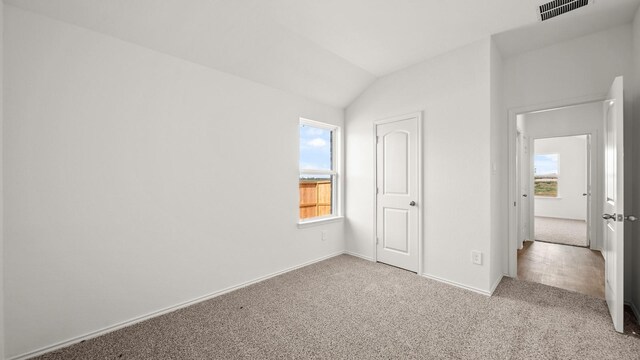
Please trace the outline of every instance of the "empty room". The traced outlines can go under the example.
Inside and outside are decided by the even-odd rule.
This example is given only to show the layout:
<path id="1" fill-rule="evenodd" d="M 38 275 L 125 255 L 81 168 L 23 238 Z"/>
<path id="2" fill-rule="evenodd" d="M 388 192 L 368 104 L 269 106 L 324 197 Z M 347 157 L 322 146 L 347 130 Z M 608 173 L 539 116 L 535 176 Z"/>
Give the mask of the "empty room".
<path id="1" fill-rule="evenodd" d="M 539 111 L 518 116 L 517 121 L 517 180 L 521 195 L 518 223 L 518 278 L 576 291 L 605 299 L 605 276 L 602 237 L 597 235 L 603 232 L 603 215 L 592 210 L 602 208 L 602 186 L 605 182 L 603 168 L 604 158 L 603 117 L 605 105 L 601 100 L 577 105 Z"/>
<path id="2" fill-rule="evenodd" d="M 640 359 L 640 16 L 640 0 L 505 0 L 449 2 L 430 0 L 5 0 L 0 1 L 0 122 L 2 131 L 0 265 L 0 359 L 542 359 Z"/>

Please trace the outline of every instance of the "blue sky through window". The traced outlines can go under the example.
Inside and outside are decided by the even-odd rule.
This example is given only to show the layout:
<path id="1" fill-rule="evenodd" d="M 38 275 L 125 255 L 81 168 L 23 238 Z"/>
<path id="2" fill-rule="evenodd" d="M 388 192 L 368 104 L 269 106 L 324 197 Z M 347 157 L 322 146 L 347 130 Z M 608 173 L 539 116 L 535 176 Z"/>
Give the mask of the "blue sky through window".
<path id="1" fill-rule="evenodd" d="M 535 175 L 556 175 L 557 177 L 558 171 L 558 154 L 550 154 L 540 155 L 536 154 L 534 157 L 534 163 Z"/>
<path id="2" fill-rule="evenodd" d="M 300 124 L 300 156 L 299 163 L 300 169 L 325 170 L 332 170 L 331 138 L 332 134 L 331 130 Z"/>

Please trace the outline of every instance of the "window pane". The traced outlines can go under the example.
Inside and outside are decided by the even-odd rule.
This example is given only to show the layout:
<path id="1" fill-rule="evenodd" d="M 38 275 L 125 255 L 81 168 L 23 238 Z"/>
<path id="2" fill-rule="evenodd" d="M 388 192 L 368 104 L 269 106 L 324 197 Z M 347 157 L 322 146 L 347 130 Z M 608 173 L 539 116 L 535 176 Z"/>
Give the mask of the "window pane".
<path id="1" fill-rule="evenodd" d="M 333 133 L 331 130 L 300 124 L 300 154 L 299 163 L 300 169 L 317 170 L 332 170 L 332 149 Z"/>
<path id="2" fill-rule="evenodd" d="M 558 154 L 548 154 L 542 155 L 536 154 L 534 157 L 534 166 L 535 196 L 557 197 L 558 193 Z"/>
<path id="3" fill-rule="evenodd" d="M 299 188 L 300 196 L 299 201 L 300 219 L 305 219 L 322 216 L 327 216 L 332 214 L 333 204 L 333 182 L 335 177 L 330 175 L 309 175 L 301 174 L 299 181 Z"/>

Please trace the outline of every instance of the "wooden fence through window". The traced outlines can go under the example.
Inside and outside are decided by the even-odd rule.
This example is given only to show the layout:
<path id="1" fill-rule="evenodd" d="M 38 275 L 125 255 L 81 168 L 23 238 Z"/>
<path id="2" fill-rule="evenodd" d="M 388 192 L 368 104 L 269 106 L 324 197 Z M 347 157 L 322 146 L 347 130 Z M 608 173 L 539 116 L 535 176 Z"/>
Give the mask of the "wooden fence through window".
<path id="1" fill-rule="evenodd" d="M 330 215 L 332 211 L 332 206 L 331 202 L 332 198 L 332 186 L 331 181 L 327 180 L 317 181 L 319 180 L 300 180 L 299 185 L 299 191 L 300 195 L 299 200 L 300 219 L 303 219 L 320 216 Z"/>

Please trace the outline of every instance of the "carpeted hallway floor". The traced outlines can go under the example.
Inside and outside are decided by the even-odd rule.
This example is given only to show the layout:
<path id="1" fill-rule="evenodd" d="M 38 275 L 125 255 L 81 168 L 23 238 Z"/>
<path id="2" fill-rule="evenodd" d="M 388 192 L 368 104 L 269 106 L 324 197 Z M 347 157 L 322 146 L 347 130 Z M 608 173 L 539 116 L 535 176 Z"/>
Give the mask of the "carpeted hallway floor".
<path id="1" fill-rule="evenodd" d="M 640 340 L 614 332 L 605 302 L 597 298 L 539 284 L 504 278 L 492 298 L 436 282 L 396 268 L 342 255 L 262 282 L 187 308 L 173 312 L 43 356 L 40 359 L 253 359 L 277 358 L 374 359 L 406 358 L 425 359 L 638 359 L 640 355 Z"/>
<path id="2" fill-rule="evenodd" d="M 535 240 L 568 245 L 586 247 L 588 246 L 587 231 L 587 225 L 585 221 L 535 216 L 534 220 Z"/>

